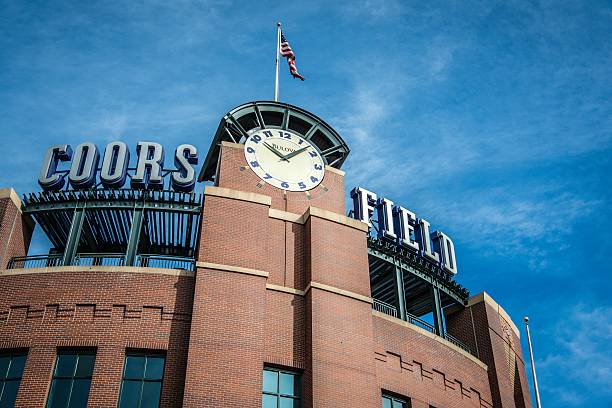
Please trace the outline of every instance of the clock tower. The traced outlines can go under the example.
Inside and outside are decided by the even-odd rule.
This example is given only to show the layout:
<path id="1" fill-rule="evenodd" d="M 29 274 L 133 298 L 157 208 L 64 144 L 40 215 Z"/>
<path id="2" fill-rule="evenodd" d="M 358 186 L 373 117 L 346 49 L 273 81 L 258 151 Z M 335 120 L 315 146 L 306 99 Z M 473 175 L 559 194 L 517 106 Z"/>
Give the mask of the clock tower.
<path id="1" fill-rule="evenodd" d="M 299 374 L 299 389 L 296 393 L 302 407 L 378 406 L 381 398 L 373 385 L 376 381 L 374 358 L 367 248 L 367 225 L 345 216 L 344 172 L 340 168 L 349 153 L 348 147 L 337 132 L 315 115 L 293 106 L 276 102 L 253 102 L 233 109 L 222 118 L 199 178 L 214 182 L 214 186 L 206 186 L 199 248 L 184 401 L 184 406 L 262 407 L 263 374 L 266 367 Z"/>

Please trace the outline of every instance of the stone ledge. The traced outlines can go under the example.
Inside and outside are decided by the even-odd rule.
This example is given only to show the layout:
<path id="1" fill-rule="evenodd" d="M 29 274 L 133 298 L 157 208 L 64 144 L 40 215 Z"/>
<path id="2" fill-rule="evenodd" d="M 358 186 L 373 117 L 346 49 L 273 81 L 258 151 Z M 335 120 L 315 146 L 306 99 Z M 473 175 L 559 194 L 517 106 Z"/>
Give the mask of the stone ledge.
<path id="1" fill-rule="evenodd" d="M 349 291 L 324 284 L 317 282 L 311 281 L 307 286 L 304 293 L 308 293 L 312 288 L 323 290 L 332 293 L 338 294 L 347 297 L 351 298 L 371 304 L 373 302 L 371 297 L 369 297 Z"/>
<path id="2" fill-rule="evenodd" d="M 68 272 L 72 273 L 79 272 L 100 272 L 123 273 L 134 273 L 151 274 L 175 276 L 194 277 L 196 272 L 179 269 L 153 268 L 144 267 L 122 266 L 58 266 L 56 267 L 30 268 L 18 269 L 8 269 L 0 270 L 0 277 L 5 276 L 10 276 L 47 273 L 57 273 Z"/>
<path id="3" fill-rule="evenodd" d="M 243 150 L 244 148 L 244 144 L 237 143 L 226 141 L 222 141 L 221 144 L 222 147 L 236 148 L 237 149 Z"/>
<path id="4" fill-rule="evenodd" d="M 487 365 L 471 354 L 461 348 L 439 336 L 417 326 L 375 310 L 372 310 L 372 315 L 381 318 L 410 329 L 422 335 L 432 339 L 460 354 L 467 358 L 478 365 L 485 370 L 488 370 Z"/>
<path id="5" fill-rule="evenodd" d="M 3 199 L 10 198 L 11 200 L 15 205 L 19 211 L 20 213 L 22 204 L 20 199 L 18 195 L 14 189 L 12 188 L 1 188 L 0 191 L 0 199 Z"/>
<path id="6" fill-rule="evenodd" d="M 325 170 L 330 172 L 335 173 L 341 176 L 345 176 L 345 172 L 339 169 L 332 167 L 328 165 L 326 165 L 325 168 Z"/>
<path id="7" fill-rule="evenodd" d="M 283 286 L 271 284 L 266 284 L 266 289 L 269 290 L 287 293 L 296 295 L 300 296 L 304 296 L 305 295 L 305 291 Z"/>
<path id="8" fill-rule="evenodd" d="M 310 217 L 315 217 L 320 218 L 340 224 L 365 232 L 367 232 L 369 228 L 367 224 L 349 217 L 330 211 L 310 206 L 303 216 L 305 221 Z"/>
<path id="9" fill-rule="evenodd" d="M 300 296 L 304 296 L 313 288 L 322 290 L 361 301 L 371 304 L 373 300 L 369 297 L 321 283 L 313 281 L 309 283 L 304 291 L 289 287 L 271 284 L 266 284 L 266 289 L 276 291 L 292 294 Z"/>
<path id="10" fill-rule="evenodd" d="M 271 206 L 271 197 L 265 195 L 224 188 L 212 186 L 205 186 L 204 196 L 212 196 L 232 199 L 249 202 Z"/>
<path id="11" fill-rule="evenodd" d="M 272 218 L 299 224 L 304 224 L 305 220 L 303 215 L 270 208 L 269 211 L 269 217 Z"/>
<path id="12" fill-rule="evenodd" d="M 203 268 L 216 270 L 220 270 L 230 272 L 263 277 L 268 278 L 269 273 L 264 271 L 254 269 L 235 266 L 205 262 L 197 262 L 196 265 L 199 268 Z"/>

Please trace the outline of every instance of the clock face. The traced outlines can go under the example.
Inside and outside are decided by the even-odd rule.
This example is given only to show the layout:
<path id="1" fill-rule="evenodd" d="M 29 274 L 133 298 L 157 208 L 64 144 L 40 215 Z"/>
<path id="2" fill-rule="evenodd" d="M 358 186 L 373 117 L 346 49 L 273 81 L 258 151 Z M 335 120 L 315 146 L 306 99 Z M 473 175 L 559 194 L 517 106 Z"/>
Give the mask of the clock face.
<path id="1" fill-rule="evenodd" d="M 250 168 L 263 180 L 269 184 L 281 189 L 291 191 L 308 191 L 320 184 L 324 175 L 324 161 L 317 149 L 305 139 L 290 131 L 277 129 L 263 129 L 251 135 L 245 143 L 245 157 Z"/>

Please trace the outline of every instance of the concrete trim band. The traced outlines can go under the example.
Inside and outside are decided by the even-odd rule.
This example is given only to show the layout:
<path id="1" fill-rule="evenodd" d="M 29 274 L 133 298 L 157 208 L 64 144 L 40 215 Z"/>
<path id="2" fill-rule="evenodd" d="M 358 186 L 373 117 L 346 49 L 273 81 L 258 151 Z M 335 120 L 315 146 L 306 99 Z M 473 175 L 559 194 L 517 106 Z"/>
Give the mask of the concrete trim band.
<path id="1" fill-rule="evenodd" d="M 228 265 L 211 263 L 207 262 L 197 262 L 195 267 L 208 269 L 219 270 L 243 274 L 268 278 L 270 273 L 263 271 L 254 269 Z"/>

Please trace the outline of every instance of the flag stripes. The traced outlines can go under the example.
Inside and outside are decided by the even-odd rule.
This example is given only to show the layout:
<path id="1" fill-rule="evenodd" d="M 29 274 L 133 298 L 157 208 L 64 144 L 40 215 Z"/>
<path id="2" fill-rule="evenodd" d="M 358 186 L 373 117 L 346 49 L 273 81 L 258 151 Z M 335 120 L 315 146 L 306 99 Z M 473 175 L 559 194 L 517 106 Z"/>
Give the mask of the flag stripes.
<path id="1" fill-rule="evenodd" d="M 290 44 L 286 39 L 284 35 L 281 30 L 281 35 L 280 54 L 287 59 L 288 64 L 291 75 L 295 78 L 299 78 L 300 80 L 304 81 L 304 76 L 300 75 L 297 69 L 295 61 L 295 55 L 291 48 Z"/>

